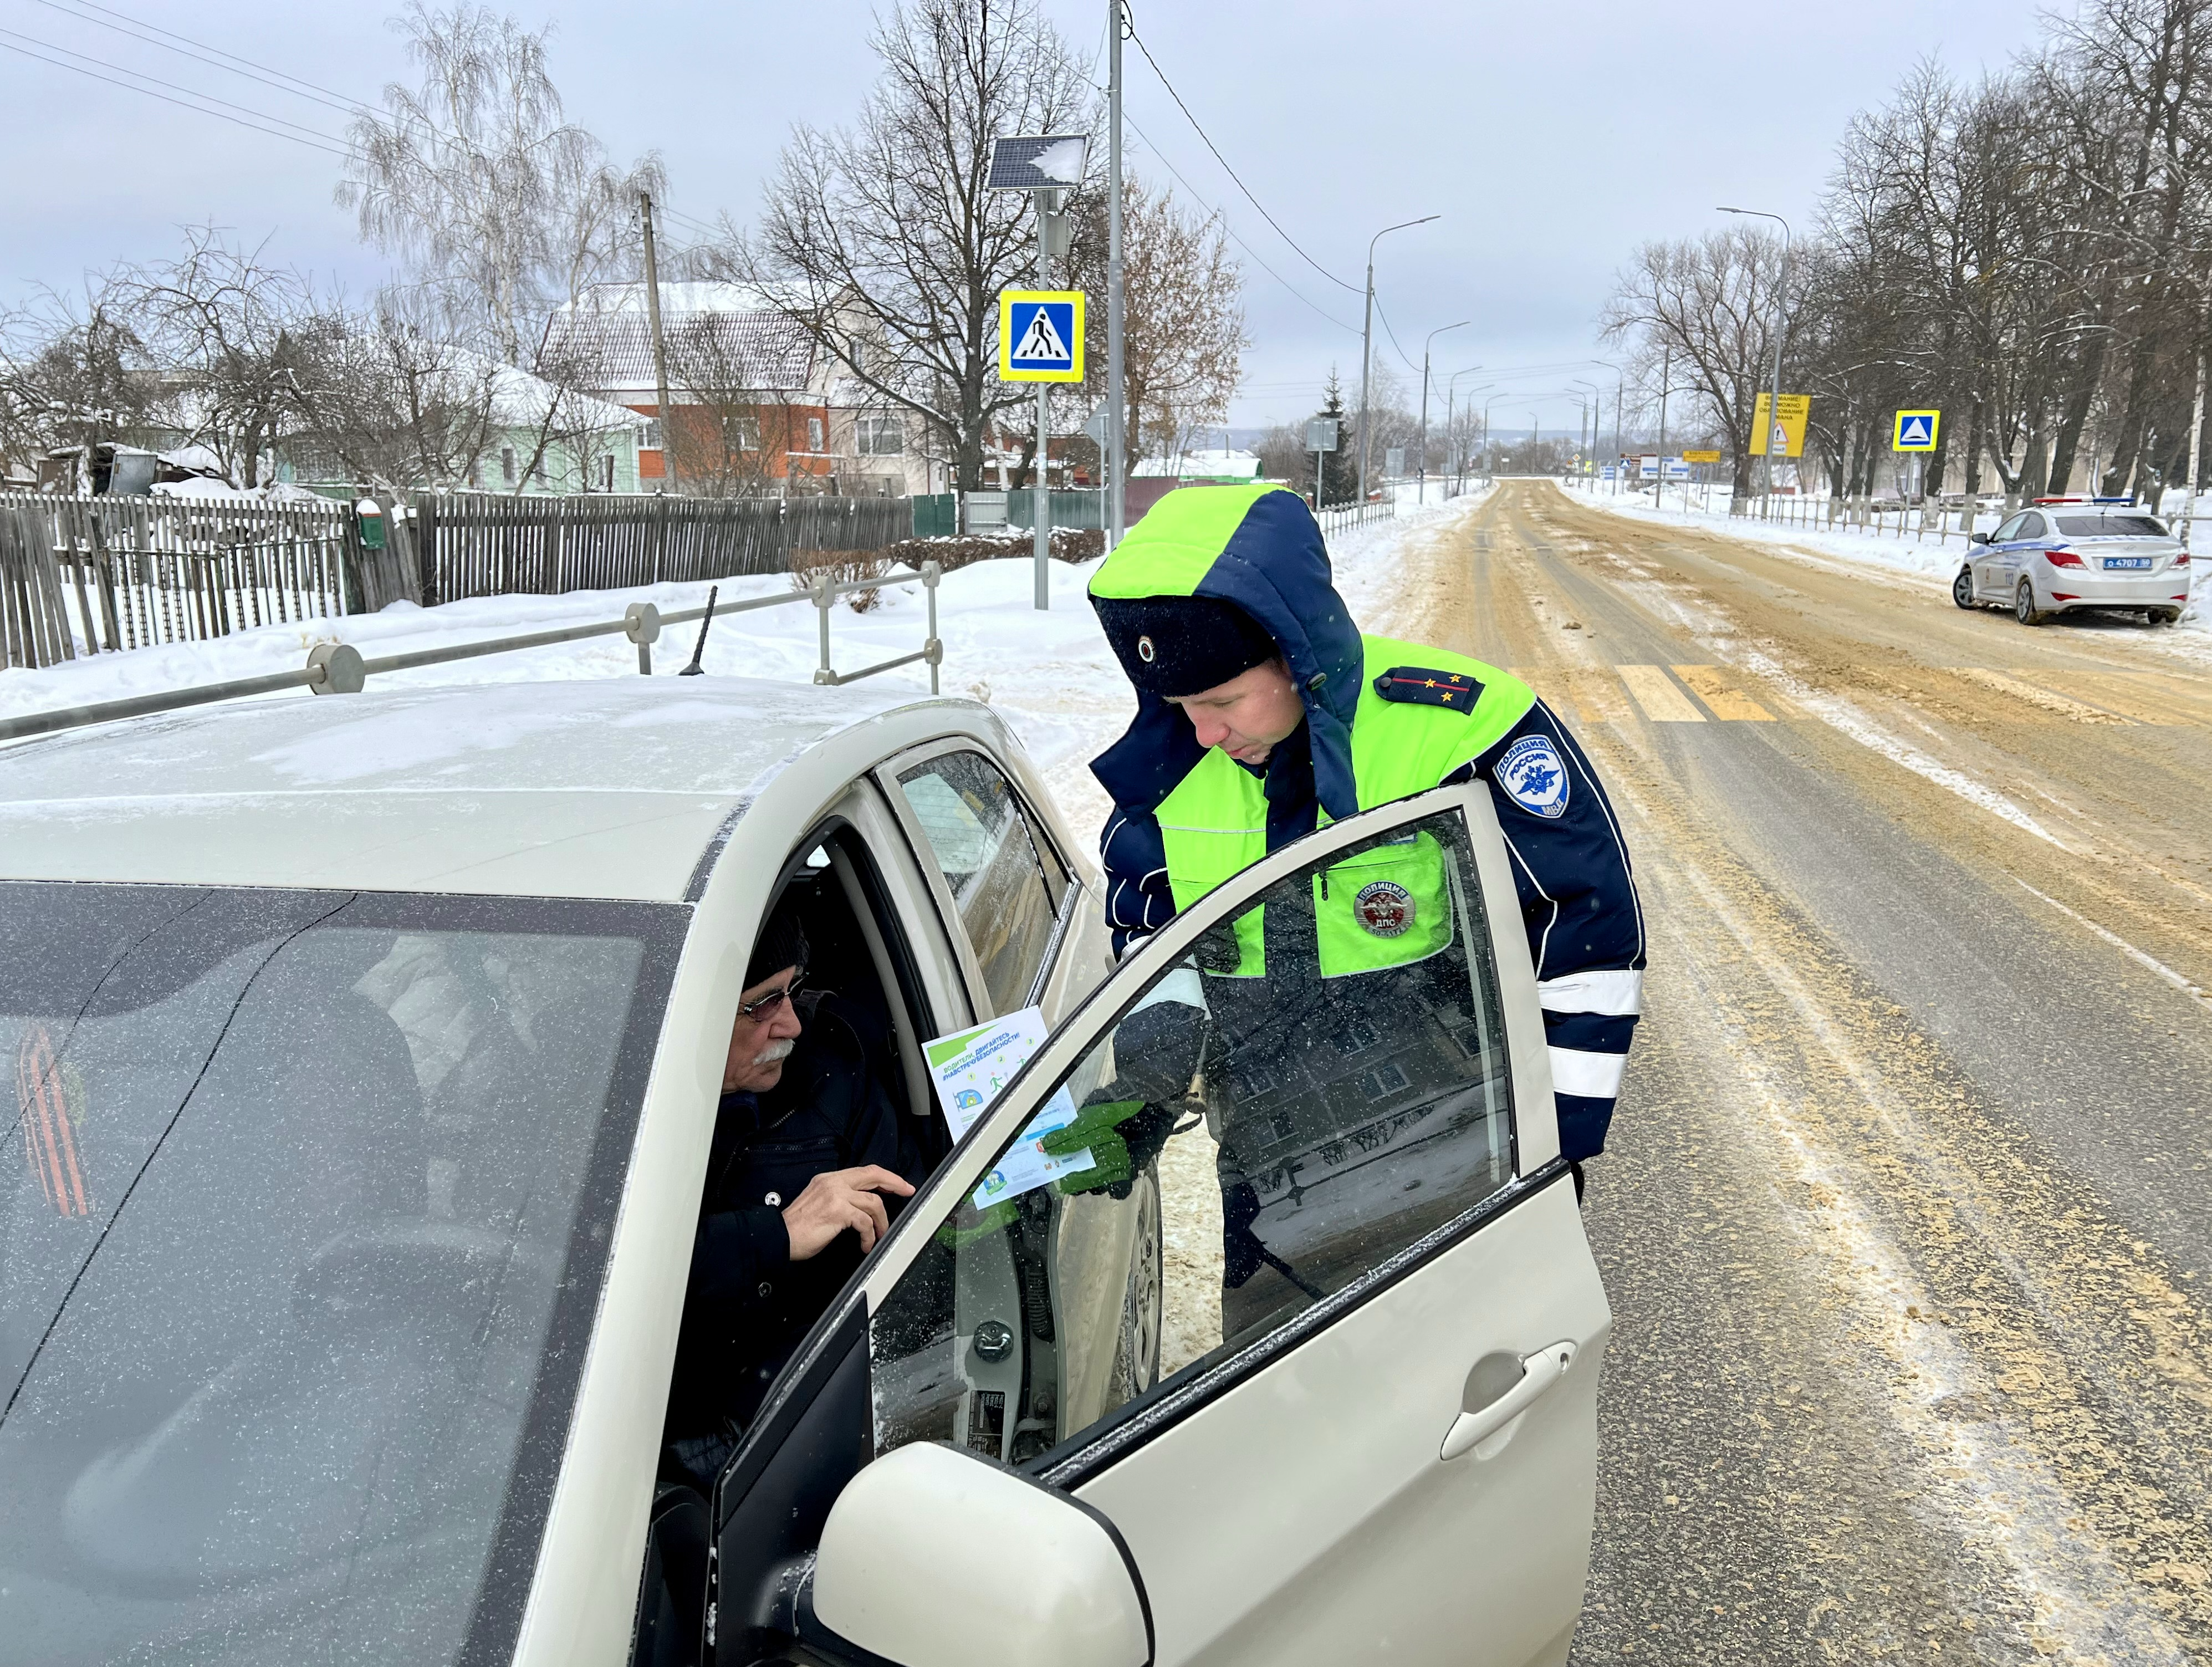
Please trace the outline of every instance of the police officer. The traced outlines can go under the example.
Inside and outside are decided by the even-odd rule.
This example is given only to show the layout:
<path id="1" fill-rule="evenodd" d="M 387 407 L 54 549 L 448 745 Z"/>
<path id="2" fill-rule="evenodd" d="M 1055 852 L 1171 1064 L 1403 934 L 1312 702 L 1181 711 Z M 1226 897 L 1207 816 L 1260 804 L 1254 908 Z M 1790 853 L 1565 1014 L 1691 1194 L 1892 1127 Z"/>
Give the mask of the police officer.
<path id="1" fill-rule="evenodd" d="M 1106 634 L 1138 695 L 1139 712 L 1123 737 L 1091 766 L 1115 805 L 1102 841 L 1109 922 L 1120 952 L 1252 862 L 1320 824 L 1443 784 L 1480 777 L 1489 785 L 1510 856 L 1547 1028 L 1563 1156 L 1577 1167 L 1602 1150 L 1640 1001 L 1645 942 L 1628 851 L 1596 774 L 1566 729 L 1528 686 L 1498 668 L 1436 648 L 1361 635 L 1336 591 L 1320 529 L 1301 496 L 1281 487 L 1184 488 L 1163 498 L 1097 570 L 1088 589 Z M 1321 971 L 1376 970 L 1414 958 L 1419 932 L 1331 934 L 1322 921 Z M 1362 892 L 1355 906 L 1441 923 L 1449 911 L 1419 895 L 1427 880 L 1418 865 Z M 1241 945 L 1244 971 L 1258 971 L 1265 947 L 1257 940 Z"/>

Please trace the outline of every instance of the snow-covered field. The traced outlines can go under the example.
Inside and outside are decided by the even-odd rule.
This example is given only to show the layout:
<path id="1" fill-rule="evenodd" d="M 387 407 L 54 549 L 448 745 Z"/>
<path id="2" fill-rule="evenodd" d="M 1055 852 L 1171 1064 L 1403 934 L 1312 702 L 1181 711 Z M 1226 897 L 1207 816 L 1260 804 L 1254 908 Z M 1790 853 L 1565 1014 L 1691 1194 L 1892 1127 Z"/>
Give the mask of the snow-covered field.
<path id="1" fill-rule="evenodd" d="M 1955 526 L 1941 539 L 1932 531 L 1917 541 L 1910 532 L 1900 539 L 1893 530 L 1881 532 L 1800 526 L 1729 517 L 1725 492 L 1716 490 L 1706 509 L 1696 488 L 1668 490 L 1663 511 L 1639 493 L 1613 496 L 1601 484 L 1594 493 L 1586 488 L 1569 488 L 1576 501 L 1645 523 L 1696 526 L 1772 547 L 1780 554 L 1918 575 L 1932 587 L 1947 589 L 1960 568 L 1967 545 Z M 2174 630 L 2189 635 L 2191 647 L 2212 653 L 2212 591 L 2200 578 L 2192 590 L 2192 600 Z M 1986 512 L 1978 518 L 1977 529 L 1989 532 L 2003 518 Z M 2197 516 L 2212 513 L 2212 499 L 2200 499 Z M 2178 493 L 2170 509 L 2179 514 Z"/>
<path id="2" fill-rule="evenodd" d="M 945 576 L 939 593 L 942 692 L 988 701 L 1018 733 L 1085 843 L 1103 824 L 1108 806 L 1085 766 L 1129 721 L 1134 702 L 1084 595 L 1092 565 L 1052 564 L 1050 610 L 1035 611 L 1031 563 L 1023 559 L 981 563 Z M 704 604 L 708 587 L 702 582 L 538 597 L 483 598 L 424 610 L 400 603 L 375 614 L 259 628 L 216 641 L 96 655 L 44 670 L 0 669 L 0 717 L 299 668 L 315 643 L 343 641 L 373 658 L 619 617 L 629 603 L 652 600 L 665 613 Z M 811 683 L 818 660 L 817 611 L 805 601 L 714 620 L 702 662 L 706 673 Z M 474 684 L 637 676 L 635 648 L 619 634 L 555 647 L 501 654 L 372 678 L 371 687 Z M 1472 494 L 1342 533 L 1331 545 L 1340 586 L 1356 618 L 1371 617 L 1406 538 L 1471 512 L 1480 495 Z M 842 602 L 832 611 L 832 664 L 843 672 L 917 650 L 926 636 L 926 598 L 919 580 L 887 587 L 879 607 L 859 615 Z M 654 674 L 672 677 L 689 659 L 697 625 L 668 627 L 654 650 Z M 722 598 L 793 594 L 785 576 L 721 581 Z M 867 685 L 927 693 L 927 667 L 915 665 L 881 674 Z M 319 699 L 304 690 L 264 698 Z"/>

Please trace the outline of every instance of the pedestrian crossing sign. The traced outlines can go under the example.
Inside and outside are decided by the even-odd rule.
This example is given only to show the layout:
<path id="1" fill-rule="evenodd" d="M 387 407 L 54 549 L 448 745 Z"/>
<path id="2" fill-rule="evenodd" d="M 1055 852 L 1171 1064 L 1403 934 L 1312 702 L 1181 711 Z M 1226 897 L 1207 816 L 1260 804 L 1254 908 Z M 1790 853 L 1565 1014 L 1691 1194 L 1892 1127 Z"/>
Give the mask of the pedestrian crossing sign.
<path id="1" fill-rule="evenodd" d="M 1000 295 L 1000 381 L 1081 382 L 1084 379 L 1084 348 L 1085 295 L 1079 291 L 1005 290 Z"/>
<path id="2" fill-rule="evenodd" d="M 1941 412 L 1935 410 L 1905 410 L 1896 412 L 1892 450 L 1899 453 L 1933 451 L 1936 447 Z"/>

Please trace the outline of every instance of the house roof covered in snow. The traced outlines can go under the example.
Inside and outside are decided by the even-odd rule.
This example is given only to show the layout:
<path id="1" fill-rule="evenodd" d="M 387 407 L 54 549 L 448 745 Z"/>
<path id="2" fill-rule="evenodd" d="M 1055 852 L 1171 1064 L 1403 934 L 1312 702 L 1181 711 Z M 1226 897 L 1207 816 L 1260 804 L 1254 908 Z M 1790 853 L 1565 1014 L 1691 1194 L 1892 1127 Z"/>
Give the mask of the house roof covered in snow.
<path id="1" fill-rule="evenodd" d="M 679 283 L 661 285 L 663 328 L 668 342 L 672 399 L 684 388 L 790 393 L 808 388 L 817 363 L 814 344 L 804 328 L 749 287 L 722 283 Z M 576 374 L 610 393 L 649 393 L 657 385 L 643 284 L 593 285 L 577 303 L 557 309 L 547 325 L 544 353 L 549 362 L 573 365 Z"/>
<path id="2" fill-rule="evenodd" d="M 1162 458 L 1141 459 L 1130 470 L 1133 478 L 1162 478 L 1195 480 L 1252 481 L 1259 478 L 1261 461 L 1256 453 L 1239 449 L 1194 449 Z"/>

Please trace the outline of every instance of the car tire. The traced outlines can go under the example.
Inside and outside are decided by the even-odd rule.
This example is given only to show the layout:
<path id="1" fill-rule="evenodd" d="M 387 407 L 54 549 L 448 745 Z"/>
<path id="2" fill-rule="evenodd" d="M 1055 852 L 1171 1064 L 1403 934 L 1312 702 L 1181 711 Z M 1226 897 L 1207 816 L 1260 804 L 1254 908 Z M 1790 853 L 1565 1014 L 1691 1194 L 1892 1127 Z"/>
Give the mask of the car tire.
<path id="1" fill-rule="evenodd" d="M 2046 615 L 2037 606 L 2031 581 L 2023 577 L 2017 589 L 2014 611 L 2016 619 L 2024 626 L 2037 626 L 2043 624 Z"/>
<path id="2" fill-rule="evenodd" d="M 1978 605 L 1972 566 L 1963 566 L 1954 579 L 1951 592 L 1955 605 L 1963 610 L 1972 610 Z"/>
<path id="3" fill-rule="evenodd" d="M 1131 1195 L 1137 1214 L 1129 1277 L 1126 1287 L 1121 1333 L 1112 1378 L 1112 1396 L 1116 1404 L 1124 1404 L 1151 1390 L 1158 1382 L 1164 1300 L 1164 1263 L 1161 1193 L 1157 1166 L 1149 1166 L 1137 1177 Z"/>

